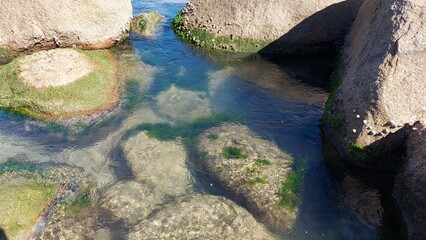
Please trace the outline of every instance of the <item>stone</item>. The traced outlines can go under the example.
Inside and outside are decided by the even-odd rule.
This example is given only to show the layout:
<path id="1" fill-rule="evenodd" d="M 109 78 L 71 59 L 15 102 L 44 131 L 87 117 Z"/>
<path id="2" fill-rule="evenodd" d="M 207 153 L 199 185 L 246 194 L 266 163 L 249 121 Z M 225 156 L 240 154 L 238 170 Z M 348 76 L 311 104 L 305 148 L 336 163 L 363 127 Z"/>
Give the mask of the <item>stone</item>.
<path id="1" fill-rule="evenodd" d="M 141 132 L 126 141 L 123 146 L 123 150 L 126 158 L 136 178 L 136 180 L 149 183 L 160 193 L 169 196 L 177 196 L 185 194 L 191 183 L 190 177 L 191 175 L 186 166 L 187 154 L 185 149 L 179 140 L 173 141 L 161 141 L 150 138 L 145 132 Z"/>
<path id="2" fill-rule="evenodd" d="M 48 51 L 41 51 L 25 57 L 19 60 L 20 69 L 19 78 L 27 85 L 37 88 L 56 87 L 69 84 L 92 73 L 96 68 L 95 63 L 91 61 L 88 57 L 83 54 L 71 49 L 55 49 Z"/>
<path id="3" fill-rule="evenodd" d="M 135 17 L 132 21 L 130 27 L 130 31 L 143 36 L 153 36 L 161 22 L 161 21 L 165 19 L 165 17 L 161 15 L 157 12 L 146 12 L 148 13 L 143 13 Z"/>
<path id="4" fill-rule="evenodd" d="M 138 225 L 131 229 L 127 237 L 128 240 L 153 239 L 266 239 L 274 239 L 246 210 L 229 200 L 222 197 L 203 195 L 194 195 L 180 200 L 176 203 L 167 205 L 164 209 L 156 213 L 148 219 L 141 221 Z"/>
<path id="5" fill-rule="evenodd" d="M 350 0 L 346 1 L 338 0 L 321 0 L 313 2 L 308 0 L 293 2 L 284 2 L 277 0 L 265 0 L 249 1 L 239 0 L 235 1 L 227 0 L 223 1 L 215 0 L 208 0 L 204 1 L 196 8 L 193 7 L 193 0 L 183 8 L 182 15 L 188 19 L 183 21 L 183 28 L 190 30 L 200 28 L 196 25 L 191 24 L 196 17 L 192 16 L 188 13 L 195 13 L 209 19 L 211 24 L 217 26 L 223 26 L 219 36 L 230 37 L 230 40 L 240 38 L 264 41 L 269 43 L 276 40 L 278 41 L 260 52 L 269 53 L 280 53 L 291 52 L 290 50 L 295 49 L 295 45 L 322 45 L 326 42 L 331 45 L 338 41 L 343 42 L 343 38 L 349 30 L 352 23 L 363 0 Z M 211 34 L 217 35 L 215 29 L 202 29 Z M 263 42 L 260 46 L 266 46 Z M 236 49 L 242 51 L 241 47 Z M 334 20 L 339 18 L 339 22 Z M 228 21 L 223 22 L 224 18 Z"/>
<path id="6" fill-rule="evenodd" d="M 71 47 L 75 45 L 80 48 L 87 49 L 96 49 L 107 48 L 124 39 L 127 35 L 132 15 L 132 8 L 130 0 L 113 0 L 109 1 L 97 0 L 77 0 L 72 2 L 49 0 L 37 0 L 33 1 L 13 0 L 2 0 L 0 7 L 0 21 L 2 24 L 0 27 L 0 48 L 5 48 L 17 51 L 63 47 Z"/>
<path id="7" fill-rule="evenodd" d="M 405 165 L 400 174 L 396 179 L 394 190 L 394 195 L 401 208 L 405 220 L 407 224 L 409 239 L 423 239 L 426 234 L 426 188 L 425 190 L 426 182 L 426 130 L 425 123 L 415 123 L 416 130 L 412 130 L 406 142 L 406 151 L 407 159 Z"/>
<path id="8" fill-rule="evenodd" d="M 172 85 L 168 90 L 160 93 L 157 97 L 157 106 L 160 113 L 179 121 L 185 121 L 187 122 L 195 120 L 199 118 L 211 116 L 212 110 L 210 99 L 205 92 L 192 91 L 178 88 L 176 86 Z"/>
<path id="9" fill-rule="evenodd" d="M 364 130 L 353 134 L 351 129 L 361 129 L 363 123 L 353 118 L 352 110 L 356 109 L 358 114 L 370 124 L 373 129 L 381 129 L 390 119 L 402 127 L 405 123 L 412 124 L 415 119 L 421 120 L 426 118 L 426 114 L 422 109 L 426 104 L 426 86 L 425 82 L 426 74 L 424 70 L 426 66 L 426 15 L 422 14 L 426 11 L 426 2 L 413 0 L 379 0 L 375 1 L 365 1 L 361 8 L 350 33 L 347 38 L 343 53 L 343 61 L 340 67 L 340 85 L 337 89 L 330 108 L 329 115 L 341 122 L 340 129 L 333 129 L 330 122 L 325 121 L 324 130 L 344 157 L 358 164 L 363 164 L 348 154 L 349 143 L 355 143 L 360 146 L 380 149 L 382 140 L 392 134 L 377 135 L 373 136 Z M 392 123 L 392 133 L 396 132 L 402 128 Z M 394 144 L 401 145 L 402 138 Z M 381 148 L 379 152 L 385 152 L 387 148 Z M 346 141 L 343 136 L 347 137 Z"/>
<path id="10" fill-rule="evenodd" d="M 273 143 L 261 138 L 245 126 L 232 124 L 223 124 L 222 126 L 213 128 L 208 130 L 199 136 L 197 148 L 200 155 L 200 165 L 229 190 L 233 193 L 240 199 L 244 199 L 250 212 L 259 217 L 261 221 L 270 224 L 272 228 L 284 231 L 291 229 L 295 221 L 298 212 L 298 208 L 297 204 L 291 207 L 281 204 L 282 196 L 277 195 L 283 183 L 290 174 L 293 161 L 291 157 L 283 152 Z"/>
<path id="11" fill-rule="evenodd" d="M 130 181 L 128 182 L 119 182 L 110 187 L 102 194 L 100 202 L 101 206 L 109 210 L 119 219 L 123 219 L 127 225 L 131 226 L 146 218 L 151 212 L 159 208 L 165 201 L 162 195 L 160 194 L 154 189 L 144 184 L 139 183 L 135 181 Z"/>
<path id="12" fill-rule="evenodd" d="M 62 121 L 87 114 L 92 115 L 100 114 L 109 110 L 116 106 L 119 100 L 118 95 L 118 77 L 116 71 L 117 61 L 109 51 L 87 51 L 72 49 L 54 49 L 46 51 L 37 52 L 31 55 L 15 59 L 7 65 L 0 67 L 0 96 L 0 107 L 9 111 L 21 113 L 39 119 L 55 121 Z"/>

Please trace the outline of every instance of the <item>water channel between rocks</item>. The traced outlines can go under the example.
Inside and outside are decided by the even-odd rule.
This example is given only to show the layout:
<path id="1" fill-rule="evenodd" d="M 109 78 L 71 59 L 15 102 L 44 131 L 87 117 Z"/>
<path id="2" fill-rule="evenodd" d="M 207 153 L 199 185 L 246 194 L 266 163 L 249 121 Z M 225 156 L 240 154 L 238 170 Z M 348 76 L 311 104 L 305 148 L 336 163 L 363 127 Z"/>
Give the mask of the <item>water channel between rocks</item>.
<path id="1" fill-rule="evenodd" d="M 191 47 L 180 41 L 170 28 L 170 21 L 185 4 L 180 0 L 148 1 L 133 1 L 134 15 L 149 11 L 157 11 L 167 18 L 154 38 L 145 38 L 131 35 L 129 42 L 113 49 L 122 59 L 131 58 L 138 68 L 135 72 L 127 72 L 127 64 L 119 65 L 132 79 L 126 83 L 123 108 L 103 123 L 99 123 L 80 134 L 75 134 L 63 127 L 50 124 L 41 126 L 26 118 L 0 111 L 0 163 L 11 157 L 33 161 L 66 163 L 81 167 L 95 178 L 101 193 L 107 199 L 115 194 L 123 194 L 122 198 L 132 198 L 132 191 L 123 189 L 143 188 L 153 194 L 139 201 L 158 206 L 155 211 L 164 211 L 164 216 L 178 199 L 195 193 L 223 196 L 242 204 L 196 165 L 190 141 L 200 131 L 194 121 L 201 118 L 226 118 L 245 125 L 262 137 L 272 142 L 295 159 L 307 159 L 309 167 L 305 174 L 305 186 L 299 213 L 294 228 L 290 234 L 276 234 L 277 239 L 406 239 L 404 223 L 391 195 L 392 182 L 390 177 L 349 166 L 340 159 L 331 145 L 322 135 L 318 125 L 328 93 L 328 77 L 332 71 L 334 58 L 324 57 L 268 59 L 257 55 L 242 56 L 206 53 Z M 138 130 L 168 122 L 175 129 L 189 129 L 188 139 L 182 138 L 159 147 L 143 136 L 138 135 Z M 133 222 L 132 215 L 146 215 L 144 222 L 149 222 L 151 215 L 143 211 L 142 207 L 128 212 L 121 221 L 109 224 L 100 223 L 109 216 L 99 217 L 99 228 L 109 228 L 111 239 L 120 239 L 130 230 L 122 226 Z M 154 162 L 134 162 L 125 160 L 125 156 L 143 157 L 152 154 L 162 161 Z M 135 179 L 141 182 L 155 183 L 156 188 L 132 185 Z M 187 202 L 202 201 L 201 197 Z"/>

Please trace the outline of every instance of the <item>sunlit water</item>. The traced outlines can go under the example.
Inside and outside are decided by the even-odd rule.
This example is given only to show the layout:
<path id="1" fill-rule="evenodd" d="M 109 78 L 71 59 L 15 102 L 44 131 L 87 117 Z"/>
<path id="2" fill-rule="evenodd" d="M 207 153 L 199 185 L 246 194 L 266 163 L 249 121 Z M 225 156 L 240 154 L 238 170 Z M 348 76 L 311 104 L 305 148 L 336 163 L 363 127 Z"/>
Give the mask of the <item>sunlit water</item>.
<path id="1" fill-rule="evenodd" d="M 318 125 L 327 96 L 328 77 L 333 67 L 333 58 L 291 58 L 269 59 L 259 56 L 237 56 L 230 54 L 209 54 L 193 48 L 180 41 L 170 28 L 170 21 L 185 4 L 181 1 L 133 1 L 134 15 L 149 11 L 157 11 L 167 16 L 155 38 L 130 37 L 131 44 L 143 65 L 140 79 L 145 87 L 136 107 L 130 111 L 119 111 L 102 126 L 94 128 L 89 134 L 69 135 L 62 129 L 53 134 L 28 119 L 0 111 L 0 162 L 10 157 L 15 157 L 42 162 L 49 161 L 64 162 L 82 167 L 95 177 L 100 186 L 130 179 L 134 177 L 121 151 L 126 131 L 140 124 L 166 122 L 176 125 L 186 125 L 196 118 L 217 114 L 226 115 L 249 127 L 263 137 L 274 142 L 283 150 L 297 159 L 309 159 L 309 168 L 306 173 L 303 200 L 294 230 L 288 235 L 276 236 L 282 239 L 405 239 L 405 228 L 391 195 L 391 177 L 348 166 L 342 161 L 328 142 L 324 140 Z M 190 159 L 188 165 L 190 171 L 188 192 L 230 196 L 227 192 L 219 187 L 209 185 L 212 181 L 207 174 L 193 166 Z M 170 105 L 167 96 L 182 96 L 184 104 L 178 106 Z M 196 105 L 192 105 L 191 99 L 200 98 Z M 117 226 L 114 231 L 126 231 Z M 159 102 L 164 98 L 164 103 Z"/>

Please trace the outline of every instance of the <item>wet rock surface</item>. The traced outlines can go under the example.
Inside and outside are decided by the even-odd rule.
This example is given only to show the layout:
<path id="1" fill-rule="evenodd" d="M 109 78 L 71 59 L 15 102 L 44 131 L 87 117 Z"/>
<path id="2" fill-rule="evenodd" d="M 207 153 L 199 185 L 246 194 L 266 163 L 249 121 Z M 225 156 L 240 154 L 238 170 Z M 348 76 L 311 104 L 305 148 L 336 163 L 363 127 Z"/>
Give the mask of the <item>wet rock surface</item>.
<path id="1" fill-rule="evenodd" d="M 127 237 L 127 239 L 198 239 L 274 239 L 248 212 L 231 201 L 224 198 L 205 195 L 196 195 L 178 200 L 178 202 L 169 205 L 149 218 L 141 222 L 131 230 Z"/>
<path id="2" fill-rule="evenodd" d="M 246 202 L 248 208 L 255 216 L 259 216 L 261 220 L 282 231 L 289 230 L 294 224 L 297 213 L 297 207 L 294 209 L 287 208 L 281 205 L 281 199 L 278 193 L 281 186 L 281 182 L 285 180 L 291 170 L 293 159 L 282 151 L 274 144 L 259 137 L 245 126 L 233 124 L 223 124 L 225 125 L 208 130 L 199 137 L 199 142 L 197 148 L 201 158 L 200 163 L 203 168 L 210 172 L 228 189 Z M 240 153 L 231 153 L 240 151 Z"/>
<path id="3" fill-rule="evenodd" d="M 4 109 L 33 117 L 32 118 L 62 122 L 71 118 L 86 115 L 99 115 L 108 111 L 118 103 L 118 77 L 116 73 L 117 63 L 109 51 L 86 51 L 70 49 L 55 49 L 47 51 L 41 51 L 22 58 L 18 58 L 0 68 L 0 95 L 4 96 L 0 100 L 0 105 Z"/>
<path id="4" fill-rule="evenodd" d="M 62 1 L 43 1 L 39 0 L 30 2 L 26 1 L 4 0 L 0 7 L 0 20 L 3 24 L 0 27 L 0 47 L 8 48 L 16 51 L 20 51 L 30 49 L 40 49 L 60 47 L 70 47 L 75 46 L 86 49 L 95 49 L 111 47 L 112 45 L 126 37 L 132 15 L 132 8 L 130 0 L 111 1 L 93 0 L 88 1 L 84 0 L 73 1 L 72 4 Z"/>
<path id="5" fill-rule="evenodd" d="M 189 121 L 194 120 L 198 118 L 210 116 L 212 112 L 211 111 L 211 106 L 210 99 L 208 98 L 206 93 L 202 92 L 192 91 L 178 88 L 173 85 L 170 89 L 159 94 L 157 98 L 157 106 L 160 113 L 173 118 L 177 120 L 184 121 Z"/>
<path id="6" fill-rule="evenodd" d="M 131 226 L 148 217 L 149 214 L 160 207 L 165 201 L 165 197 L 149 185 L 133 181 L 127 182 L 119 182 L 108 188 L 101 196 L 101 206 L 111 211 L 115 215 L 117 219 L 123 219 L 128 226 Z"/>
<path id="7" fill-rule="evenodd" d="M 190 173 L 186 166 L 187 154 L 185 149 L 179 141 L 160 141 L 149 137 L 146 132 L 141 132 L 127 140 L 123 146 L 123 150 L 126 158 L 137 180 L 151 184 L 159 192 L 168 196 L 178 196 L 186 193 L 187 190 L 191 183 L 190 178 Z"/>
<path id="8" fill-rule="evenodd" d="M 155 35 L 155 33 L 162 20 L 164 20 L 165 17 L 161 15 L 157 12 L 146 12 L 148 13 L 143 13 L 135 17 L 132 21 L 130 30 L 135 33 L 139 35 L 146 36 L 151 36 Z"/>
<path id="9" fill-rule="evenodd" d="M 394 194 L 401 208 L 408 227 L 408 231 L 410 239 L 423 239 L 426 234 L 426 230 L 424 226 L 426 226 L 426 192 L 425 188 L 426 184 L 426 130 L 425 123 L 419 123 L 414 124 L 414 129 L 408 138 L 406 145 L 407 147 L 407 161 L 401 174 L 397 178 L 394 189 Z"/>
<path id="10" fill-rule="evenodd" d="M 2 209 L 2 214 L 8 215 L 9 210 L 14 217 L 2 218 L 12 222 L 0 224 L 8 224 L 1 226 L 12 239 L 32 239 L 41 236 L 46 226 L 50 227 L 49 223 L 57 213 L 59 208 L 65 205 L 66 202 L 76 197 L 77 193 L 88 177 L 81 169 L 62 164 L 42 163 L 37 163 L 17 160 L 12 158 L 8 160 L 0 165 L 0 192 L 5 191 L 1 196 L 6 197 L 12 193 L 11 198 L 3 199 L 4 202 L 2 206 L 8 209 Z M 20 212 L 23 208 L 25 212 Z M 44 197 L 44 200 L 39 197 Z M 19 222 L 13 222 L 15 220 Z"/>

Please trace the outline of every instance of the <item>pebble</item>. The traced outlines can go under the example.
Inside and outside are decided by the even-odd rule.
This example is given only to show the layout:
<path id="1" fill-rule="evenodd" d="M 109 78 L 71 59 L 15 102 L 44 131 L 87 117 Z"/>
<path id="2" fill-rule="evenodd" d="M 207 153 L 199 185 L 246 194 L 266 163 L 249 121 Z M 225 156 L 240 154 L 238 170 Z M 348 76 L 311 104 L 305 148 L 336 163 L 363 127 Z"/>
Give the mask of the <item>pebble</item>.
<path id="1" fill-rule="evenodd" d="M 355 133 L 357 132 L 356 129 L 352 129 L 352 132 Z"/>
<path id="2" fill-rule="evenodd" d="M 360 117 L 360 115 L 356 115 L 356 118 L 359 119 Z"/>
<path id="3" fill-rule="evenodd" d="M 363 123 L 366 124 L 367 124 L 367 120 L 363 120 Z"/>

